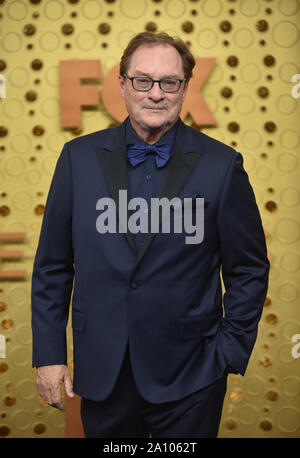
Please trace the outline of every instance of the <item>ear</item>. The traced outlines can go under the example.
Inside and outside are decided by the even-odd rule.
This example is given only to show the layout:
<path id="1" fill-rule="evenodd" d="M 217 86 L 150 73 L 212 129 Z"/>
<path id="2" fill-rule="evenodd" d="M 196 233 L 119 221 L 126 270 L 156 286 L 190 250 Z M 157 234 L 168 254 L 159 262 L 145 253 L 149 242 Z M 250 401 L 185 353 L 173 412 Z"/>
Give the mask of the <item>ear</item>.
<path id="1" fill-rule="evenodd" d="M 124 97 L 125 85 L 125 78 L 122 76 L 120 74 L 118 79 L 119 81 L 119 88 L 122 96 Z"/>
<path id="2" fill-rule="evenodd" d="M 184 82 L 184 86 L 183 90 L 182 99 L 184 101 L 188 88 L 188 84 L 189 84 L 188 82 Z"/>

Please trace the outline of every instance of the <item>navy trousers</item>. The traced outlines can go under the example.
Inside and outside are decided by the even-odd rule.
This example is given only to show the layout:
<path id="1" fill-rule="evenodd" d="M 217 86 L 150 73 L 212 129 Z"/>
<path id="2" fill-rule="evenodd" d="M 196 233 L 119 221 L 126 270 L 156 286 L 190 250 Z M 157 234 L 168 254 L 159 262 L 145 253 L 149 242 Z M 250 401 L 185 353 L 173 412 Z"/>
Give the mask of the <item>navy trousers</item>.
<path id="1" fill-rule="evenodd" d="M 131 367 L 128 345 L 126 354 L 117 380 L 113 390 L 109 397 L 103 401 L 99 402 L 82 398 L 81 403 L 81 417 L 86 438 L 110 438 L 114 437 L 147 438 L 150 432 L 152 438 L 184 438 L 188 437 L 201 438 L 213 438 L 217 436 L 227 384 L 227 373 L 213 383 L 179 400 L 157 404 L 150 403 L 141 396 L 136 386 Z"/>

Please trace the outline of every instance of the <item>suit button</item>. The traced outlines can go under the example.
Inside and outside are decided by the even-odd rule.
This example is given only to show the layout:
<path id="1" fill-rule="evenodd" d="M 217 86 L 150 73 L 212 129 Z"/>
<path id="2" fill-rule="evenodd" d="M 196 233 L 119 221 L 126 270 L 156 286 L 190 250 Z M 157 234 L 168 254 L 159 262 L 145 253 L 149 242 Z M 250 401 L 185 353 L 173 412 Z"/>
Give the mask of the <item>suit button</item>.
<path id="1" fill-rule="evenodd" d="M 134 281 L 132 281 L 131 284 L 131 288 L 133 289 L 137 289 L 138 287 L 138 283 Z"/>

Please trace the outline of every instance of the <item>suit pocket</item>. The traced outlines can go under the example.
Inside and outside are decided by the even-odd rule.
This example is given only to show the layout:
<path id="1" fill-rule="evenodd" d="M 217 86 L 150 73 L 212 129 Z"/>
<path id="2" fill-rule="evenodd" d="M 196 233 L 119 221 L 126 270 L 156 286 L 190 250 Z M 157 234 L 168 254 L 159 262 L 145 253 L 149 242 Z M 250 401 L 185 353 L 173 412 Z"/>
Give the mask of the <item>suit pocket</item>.
<path id="1" fill-rule="evenodd" d="M 86 323 L 86 315 L 85 313 L 74 310 L 72 310 L 72 326 L 73 330 L 77 331 L 84 332 Z"/>
<path id="2" fill-rule="evenodd" d="M 180 318 L 179 323 L 180 336 L 186 339 L 190 338 L 209 337 L 217 334 L 219 328 L 222 315 L 218 314 L 209 314 L 211 315 L 192 316 L 184 317 Z"/>

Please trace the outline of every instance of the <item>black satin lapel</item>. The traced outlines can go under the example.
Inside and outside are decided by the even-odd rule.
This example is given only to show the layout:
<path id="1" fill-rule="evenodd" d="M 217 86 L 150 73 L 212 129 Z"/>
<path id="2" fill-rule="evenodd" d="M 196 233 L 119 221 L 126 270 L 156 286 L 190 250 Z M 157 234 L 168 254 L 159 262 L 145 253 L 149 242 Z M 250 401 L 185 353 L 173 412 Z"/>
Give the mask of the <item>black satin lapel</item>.
<path id="1" fill-rule="evenodd" d="M 181 151 L 178 145 L 175 149 L 174 155 L 171 159 L 169 165 L 167 169 L 159 190 L 158 197 L 166 197 L 170 199 L 179 195 L 179 194 L 190 174 L 200 155 L 201 155 L 201 151 L 192 152 L 185 154 Z"/>
<path id="2" fill-rule="evenodd" d="M 169 163 L 167 166 L 158 194 L 158 198 L 166 197 L 170 200 L 174 197 L 178 196 L 194 167 L 201 154 L 201 151 L 197 151 L 184 154 L 177 145 L 175 148 L 174 154 L 171 158 Z M 140 250 L 138 256 L 135 268 L 145 254 L 151 243 L 156 233 L 151 233 L 149 232 L 144 234 L 143 242 Z"/>
<path id="3" fill-rule="evenodd" d="M 119 217 L 119 190 L 127 190 L 127 200 L 129 199 L 128 192 L 128 175 L 127 168 L 126 147 L 123 142 L 113 151 L 111 151 L 97 147 L 96 151 L 108 188 L 110 194 L 116 205 L 117 213 Z M 136 254 L 136 248 L 134 235 L 127 230 L 124 235 L 125 235 L 134 253 Z M 127 219 L 127 228 L 128 226 L 128 217 Z"/>

